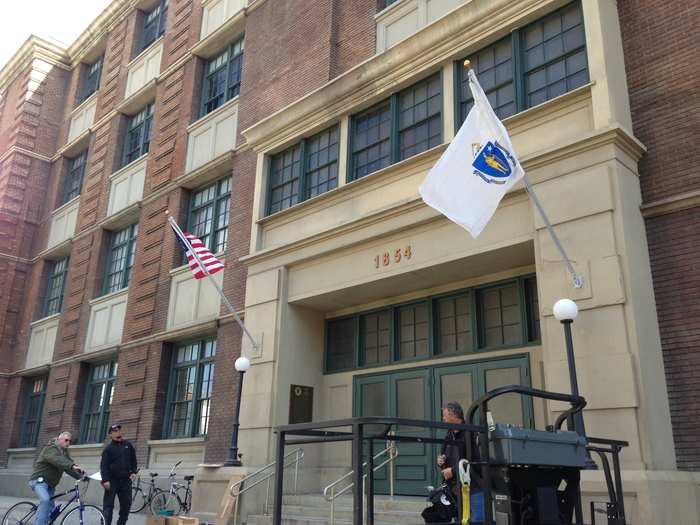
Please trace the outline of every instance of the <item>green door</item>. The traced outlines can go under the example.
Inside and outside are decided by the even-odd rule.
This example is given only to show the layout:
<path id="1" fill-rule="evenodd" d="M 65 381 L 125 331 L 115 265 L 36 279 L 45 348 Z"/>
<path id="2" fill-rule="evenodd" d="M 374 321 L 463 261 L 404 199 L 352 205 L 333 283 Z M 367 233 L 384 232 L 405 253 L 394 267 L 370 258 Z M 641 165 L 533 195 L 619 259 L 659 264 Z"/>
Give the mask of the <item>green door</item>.
<path id="1" fill-rule="evenodd" d="M 441 407 L 451 401 L 458 401 L 466 413 L 472 402 L 489 390 L 509 384 L 530 385 L 528 356 L 519 356 L 513 358 L 488 360 L 427 367 L 405 371 L 365 376 L 355 376 L 355 415 L 382 415 L 414 419 L 441 420 Z M 410 495 L 425 495 L 425 485 L 437 485 L 441 479 L 434 461 L 441 446 L 421 443 L 399 443 L 395 469 L 395 493 Z M 496 399 L 488 406 L 496 422 L 533 427 L 531 400 L 513 393 Z M 388 471 L 385 467 L 375 474 L 376 493 L 389 493 Z M 411 436 L 431 436 L 429 432 L 416 428 L 404 428 L 397 429 L 398 435 Z M 375 442 L 374 447 L 375 454 L 386 447 L 386 442 Z M 441 439 L 444 432 L 439 431 L 431 434 Z"/>

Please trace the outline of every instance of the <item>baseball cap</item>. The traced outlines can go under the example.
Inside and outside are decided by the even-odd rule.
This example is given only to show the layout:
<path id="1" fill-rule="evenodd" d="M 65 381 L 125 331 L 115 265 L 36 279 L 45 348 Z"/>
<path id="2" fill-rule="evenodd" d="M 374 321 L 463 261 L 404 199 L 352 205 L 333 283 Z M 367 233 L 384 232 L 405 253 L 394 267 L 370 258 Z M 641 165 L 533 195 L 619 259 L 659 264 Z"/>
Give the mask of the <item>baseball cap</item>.
<path id="1" fill-rule="evenodd" d="M 114 423 L 110 425 L 108 429 L 108 433 L 110 433 L 116 430 L 120 430 L 122 427 L 120 423 Z"/>

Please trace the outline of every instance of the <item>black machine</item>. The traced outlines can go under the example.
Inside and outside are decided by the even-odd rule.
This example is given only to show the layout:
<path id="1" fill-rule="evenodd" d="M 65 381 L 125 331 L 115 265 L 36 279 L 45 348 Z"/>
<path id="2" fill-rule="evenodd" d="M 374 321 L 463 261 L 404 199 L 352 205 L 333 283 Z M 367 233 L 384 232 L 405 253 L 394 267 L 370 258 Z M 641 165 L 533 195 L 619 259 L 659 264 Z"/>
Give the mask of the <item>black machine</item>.
<path id="1" fill-rule="evenodd" d="M 626 525 L 624 507 L 619 455 L 626 442 L 587 437 L 575 427 L 575 416 L 587 405 L 584 397 L 544 391 L 518 385 L 509 385 L 491 391 L 471 405 L 467 413 L 466 424 L 460 425 L 438 422 L 386 417 L 359 417 L 350 419 L 280 426 L 276 429 L 278 434 L 273 525 L 281 525 L 284 458 L 285 445 L 352 441 L 353 493 L 353 525 L 363 525 L 363 476 L 367 477 L 367 494 L 374 495 L 373 484 L 372 442 L 377 439 L 407 442 L 442 443 L 442 439 L 400 435 L 390 431 L 399 426 L 422 427 L 428 429 L 461 429 L 470 433 L 468 456 L 472 473 L 472 492 L 477 491 L 483 495 L 485 523 L 500 525 L 584 525 L 579 478 L 581 470 L 598 468 L 591 458 L 592 452 L 598 456 L 605 476 L 609 502 L 590 502 L 591 524 L 596 525 L 596 514 L 604 513 L 606 525 Z M 509 425 L 489 424 L 488 402 L 496 397 L 511 393 L 569 403 L 571 407 L 559 416 L 554 425 L 545 430 L 525 429 Z M 374 525 L 373 497 L 366 499 L 368 525 Z M 362 469 L 365 453 L 368 461 L 367 470 Z M 567 430 L 561 429 L 565 421 Z M 336 430 L 345 427 L 353 430 Z"/>

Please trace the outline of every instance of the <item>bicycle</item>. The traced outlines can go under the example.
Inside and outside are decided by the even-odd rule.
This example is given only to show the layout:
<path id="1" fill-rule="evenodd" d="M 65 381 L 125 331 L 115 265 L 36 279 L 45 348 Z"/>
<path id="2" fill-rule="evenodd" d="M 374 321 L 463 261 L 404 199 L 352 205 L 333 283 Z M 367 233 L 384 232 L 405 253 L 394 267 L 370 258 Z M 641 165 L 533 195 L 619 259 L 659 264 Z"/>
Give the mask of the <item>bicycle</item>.
<path id="1" fill-rule="evenodd" d="M 80 482 L 90 483 L 88 477 L 84 477 L 76 481 L 73 488 L 65 492 L 51 497 L 52 501 L 62 496 L 71 495 L 69 501 L 64 506 L 58 505 L 52 511 L 47 525 L 51 525 L 57 522 L 59 516 L 63 515 L 59 525 L 105 525 L 105 520 L 101 510 L 98 506 L 83 504 L 81 497 Z M 33 525 L 37 510 L 37 505 L 29 501 L 22 501 L 9 508 L 3 517 L 1 525 Z M 77 500 L 78 505 L 72 507 L 66 512 L 70 505 Z"/>
<path id="2" fill-rule="evenodd" d="M 170 510 L 176 515 L 188 515 L 191 509 L 192 497 L 191 483 L 195 476 L 183 476 L 188 485 L 180 484 L 174 480 L 176 467 L 180 465 L 181 460 L 173 466 L 169 475 L 170 483 L 170 490 L 166 492 L 162 489 L 158 489 L 150 504 L 151 512 L 155 515 L 164 510 Z"/>
<path id="3" fill-rule="evenodd" d="M 163 489 L 156 488 L 155 479 L 158 475 L 158 473 L 149 472 L 150 478 L 150 482 L 148 482 L 148 492 L 146 495 L 141 487 L 141 479 L 139 476 L 137 479 L 136 485 L 132 487 L 132 503 L 130 513 L 138 513 L 148 505 L 150 507 L 153 497 Z"/>

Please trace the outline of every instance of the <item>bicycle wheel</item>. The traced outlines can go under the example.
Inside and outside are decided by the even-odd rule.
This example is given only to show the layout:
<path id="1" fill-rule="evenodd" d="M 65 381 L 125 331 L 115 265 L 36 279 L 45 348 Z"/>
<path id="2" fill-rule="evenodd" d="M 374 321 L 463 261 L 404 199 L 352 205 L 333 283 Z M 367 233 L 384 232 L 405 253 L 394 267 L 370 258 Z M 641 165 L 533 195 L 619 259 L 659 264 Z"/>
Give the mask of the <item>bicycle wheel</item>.
<path id="1" fill-rule="evenodd" d="M 66 513 L 61 521 L 61 525 L 105 525 L 105 520 L 102 512 L 99 507 L 92 505 L 83 505 L 82 507 L 80 505 L 74 507 Z M 82 508 L 82 516 L 81 513 L 81 508 Z"/>
<path id="2" fill-rule="evenodd" d="M 176 501 L 179 510 L 179 514 L 184 515 L 189 515 L 191 510 L 192 490 L 181 487 L 178 492 L 179 501 Z"/>
<path id="3" fill-rule="evenodd" d="M 138 487 L 132 487 L 132 500 L 131 504 L 130 513 L 136 513 L 141 511 L 146 505 L 146 498 L 144 493 L 142 489 Z"/>
<path id="4" fill-rule="evenodd" d="M 2 518 L 1 525 L 33 525 L 35 521 L 37 506 L 30 502 L 20 502 L 9 508 Z"/>
<path id="5" fill-rule="evenodd" d="M 158 490 L 154 495 L 151 501 L 150 508 L 153 515 L 158 515 L 160 512 L 168 510 L 173 512 L 173 514 L 177 514 L 179 510 L 179 504 L 175 496 L 163 490 Z"/>

